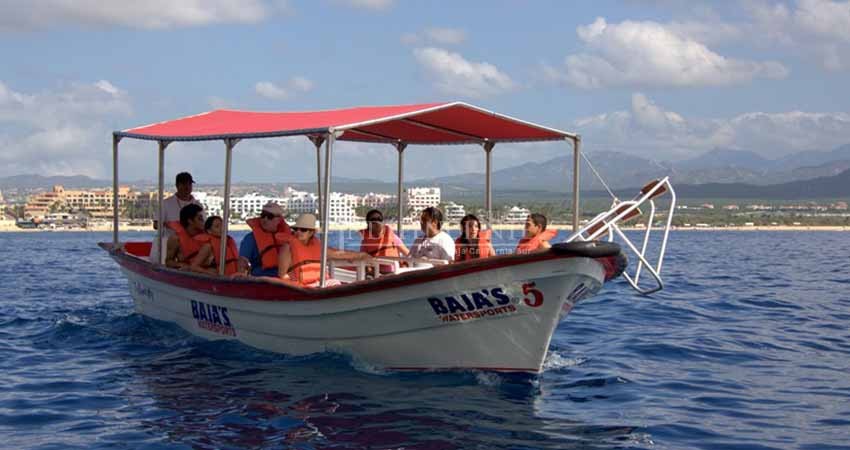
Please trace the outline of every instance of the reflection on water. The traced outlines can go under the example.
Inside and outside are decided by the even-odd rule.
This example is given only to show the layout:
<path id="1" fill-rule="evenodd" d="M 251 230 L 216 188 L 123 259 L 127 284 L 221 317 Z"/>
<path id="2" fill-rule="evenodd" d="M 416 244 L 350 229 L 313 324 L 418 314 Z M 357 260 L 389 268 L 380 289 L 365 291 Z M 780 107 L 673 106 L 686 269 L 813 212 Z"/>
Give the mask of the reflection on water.
<path id="1" fill-rule="evenodd" d="M 284 446 L 299 448 L 395 448 L 418 449 L 493 448 L 591 448 L 595 446 L 635 440 L 633 427 L 595 427 L 564 418 L 545 417 L 535 410 L 541 391 L 537 380 L 531 377 L 475 373 L 372 373 L 352 369 L 352 363 L 340 355 L 289 359 L 252 350 L 236 343 L 199 343 L 193 346 L 134 367 L 134 389 L 139 397 L 152 399 L 152 405 L 166 414 L 143 423 L 154 435 L 166 435 L 170 442 L 186 444 L 194 448 L 219 448 L 223 445 L 250 448 Z"/>

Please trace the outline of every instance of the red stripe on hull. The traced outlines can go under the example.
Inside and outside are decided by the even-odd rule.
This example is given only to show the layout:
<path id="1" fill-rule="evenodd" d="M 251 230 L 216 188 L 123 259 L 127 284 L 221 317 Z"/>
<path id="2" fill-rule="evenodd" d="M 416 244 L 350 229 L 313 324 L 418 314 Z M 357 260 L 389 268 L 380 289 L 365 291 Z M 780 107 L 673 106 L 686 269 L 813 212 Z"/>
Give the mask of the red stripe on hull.
<path id="1" fill-rule="evenodd" d="M 576 255 L 567 255 L 551 252 L 523 255 L 510 255 L 439 266 L 435 268 L 367 281 L 362 281 L 340 286 L 319 289 L 282 285 L 259 280 L 245 279 L 225 279 L 171 269 L 161 266 L 155 266 L 148 262 L 112 250 L 111 244 L 100 244 L 123 268 L 152 280 L 208 294 L 227 297 L 266 301 L 297 301 L 331 299 L 373 292 L 451 278 L 464 275 L 506 267 L 551 260 L 580 257 Z M 616 275 L 618 255 L 593 258 L 602 264 L 606 273 L 606 281 Z"/>

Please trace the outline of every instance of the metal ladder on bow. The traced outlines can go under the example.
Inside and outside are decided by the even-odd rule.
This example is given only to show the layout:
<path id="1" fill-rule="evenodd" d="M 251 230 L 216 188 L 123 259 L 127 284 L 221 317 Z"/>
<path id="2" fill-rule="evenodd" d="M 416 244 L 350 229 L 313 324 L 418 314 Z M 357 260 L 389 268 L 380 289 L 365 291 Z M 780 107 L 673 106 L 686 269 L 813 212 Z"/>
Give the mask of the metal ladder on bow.
<path id="1" fill-rule="evenodd" d="M 648 295 L 663 289 L 664 285 L 661 275 L 662 264 L 676 203 L 676 194 L 667 176 L 662 179 L 656 179 L 645 185 L 632 200 L 621 201 L 609 191 L 614 199 L 612 206 L 608 211 L 599 214 L 591 220 L 582 228 L 570 236 L 565 242 L 597 240 L 606 236 L 609 242 L 614 241 L 615 236 L 637 257 L 638 263 L 633 273 L 623 272 L 623 276 L 636 291 L 644 295 Z M 647 250 L 656 214 L 656 200 L 665 194 L 670 194 L 670 204 L 663 227 L 663 233 L 658 256 L 654 263 L 648 260 Z M 649 208 L 649 213 L 646 218 L 642 242 L 639 249 L 620 228 L 620 224 L 639 217 L 643 215 L 640 207 L 646 204 Z M 641 287 L 639 283 L 641 274 L 644 269 L 650 274 L 654 282 L 650 287 Z"/>

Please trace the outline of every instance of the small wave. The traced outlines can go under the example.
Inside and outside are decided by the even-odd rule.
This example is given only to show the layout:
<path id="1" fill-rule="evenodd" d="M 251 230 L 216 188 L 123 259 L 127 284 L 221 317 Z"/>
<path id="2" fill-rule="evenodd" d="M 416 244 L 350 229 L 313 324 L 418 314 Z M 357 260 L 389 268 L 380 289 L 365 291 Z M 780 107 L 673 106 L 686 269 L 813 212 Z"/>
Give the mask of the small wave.
<path id="1" fill-rule="evenodd" d="M 587 358 L 583 357 L 576 357 L 574 358 L 564 355 L 557 351 L 552 350 L 548 354 L 543 365 L 543 371 L 555 371 L 566 368 L 578 366 L 587 362 Z"/>

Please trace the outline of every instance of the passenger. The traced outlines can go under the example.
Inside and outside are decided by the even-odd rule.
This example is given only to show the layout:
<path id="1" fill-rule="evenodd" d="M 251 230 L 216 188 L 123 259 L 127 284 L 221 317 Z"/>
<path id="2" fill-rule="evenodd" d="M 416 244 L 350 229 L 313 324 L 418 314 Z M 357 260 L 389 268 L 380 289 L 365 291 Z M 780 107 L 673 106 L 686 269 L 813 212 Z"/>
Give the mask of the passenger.
<path id="1" fill-rule="evenodd" d="M 301 214 L 292 228 L 294 234 L 293 238 L 282 244 L 279 252 L 278 271 L 279 278 L 293 281 L 303 286 L 317 286 L 321 276 L 321 264 L 322 242 L 316 235 L 316 217 L 312 214 Z M 333 249 L 329 247 L 327 251 L 328 258 L 359 260 L 371 259 L 367 253 L 346 251 Z"/>
<path id="2" fill-rule="evenodd" d="M 218 272 L 223 220 L 218 216 L 211 216 L 206 221 L 204 225 L 205 232 L 193 238 L 203 243 L 198 255 L 200 267 L 207 268 L 212 268 L 217 275 Z M 248 266 L 245 262 L 245 258 L 240 258 L 235 241 L 231 236 L 227 236 L 225 263 L 225 275 L 229 276 L 239 273 L 244 273 Z"/>
<path id="3" fill-rule="evenodd" d="M 417 258 L 425 258 L 452 261 L 455 255 L 455 248 L 453 240 L 445 231 L 441 231 L 443 216 L 441 211 L 434 207 L 428 207 L 423 210 L 420 217 L 420 225 L 423 235 L 417 237 L 410 251 L 409 256 Z"/>
<path id="4" fill-rule="evenodd" d="M 373 209 L 366 214 L 367 228 L 359 232 L 362 238 L 360 250 L 374 257 L 388 256 L 393 257 L 405 256 L 409 254 L 409 250 L 401 240 L 388 225 L 383 224 L 383 215 L 378 209 Z"/>
<path id="5" fill-rule="evenodd" d="M 461 234 L 455 241 L 455 261 L 458 262 L 474 259 L 491 257 L 496 255 L 495 251 L 491 243 L 492 230 L 481 230 L 480 221 L 474 214 L 468 214 L 462 218 L 460 222 Z"/>
<path id="6" fill-rule="evenodd" d="M 180 213 L 183 207 L 192 204 L 196 204 L 200 206 L 200 202 L 193 197 L 192 193 L 194 181 L 191 174 L 187 172 L 182 172 L 177 174 L 175 180 L 176 190 L 175 194 L 163 200 L 163 223 L 176 222 L 180 221 Z M 154 242 L 152 246 L 150 257 L 151 262 L 165 263 L 165 257 L 161 255 L 159 243 Z M 167 227 L 163 229 L 163 239 L 162 244 L 167 243 L 168 239 L 174 235 L 174 231 Z M 158 229 L 158 220 L 154 220 L 153 224 L 154 230 Z"/>
<path id="7" fill-rule="evenodd" d="M 252 231 L 243 238 L 240 245 L 239 255 L 245 258 L 250 263 L 251 275 L 276 277 L 278 273 L 278 250 L 284 242 L 292 237 L 291 230 L 283 218 L 283 210 L 276 202 L 268 202 L 263 207 L 259 217 L 246 220 Z"/>
<path id="8" fill-rule="evenodd" d="M 522 254 L 551 248 L 551 244 L 548 241 L 557 235 L 557 230 L 546 230 L 547 220 L 543 214 L 533 213 L 527 217 L 525 225 L 525 235 L 518 243 L 516 249 L 516 253 Z"/>
<path id="9" fill-rule="evenodd" d="M 192 260 L 197 256 L 203 243 L 193 238 L 204 233 L 204 220 L 202 207 L 196 204 L 190 204 L 183 207 L 180 211 L 180 216 L 179 221 L 166 222 L 166 226 L 173 230 L 174 232 L 167 242 L 165 263 L 167 267 L 186 269 L 192 269 Z M 194 266 L 200 267 L 199 263 Z"/>

